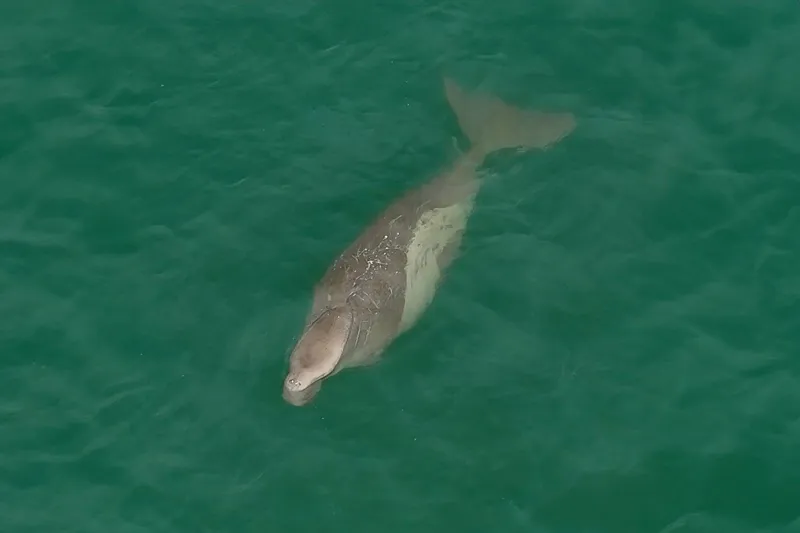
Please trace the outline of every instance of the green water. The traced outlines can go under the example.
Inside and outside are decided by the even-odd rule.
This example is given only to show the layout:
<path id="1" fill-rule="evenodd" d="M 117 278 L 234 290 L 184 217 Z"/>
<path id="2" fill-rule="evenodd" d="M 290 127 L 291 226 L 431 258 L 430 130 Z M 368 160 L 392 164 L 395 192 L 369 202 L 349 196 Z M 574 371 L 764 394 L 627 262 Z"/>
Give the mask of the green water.
<path id="1" fill-rule="evenodd" d="M 787 1 L 635 0 L 379 2 L 153 0 L 112 2 L 51 1 L 0 6 L 0 422 L 0 531 L 4 533 L 397 532 L 507 533 L 800 532 L 800 86 L 800 3 Z M 312 405 L 298 410 L 282 401 L 280 391 L 289 351 L 303 324 L 313 285 L 336 255 L 390 200 L 448 165 L 462 136 L 441 92 L 441 73 L 526 107 L 573 111 L 579 122 L 574 134 L 544 153 L 493 156 L 461 253 L 421 323 L 393 345 L 379 365 L 332 378 Z"/>

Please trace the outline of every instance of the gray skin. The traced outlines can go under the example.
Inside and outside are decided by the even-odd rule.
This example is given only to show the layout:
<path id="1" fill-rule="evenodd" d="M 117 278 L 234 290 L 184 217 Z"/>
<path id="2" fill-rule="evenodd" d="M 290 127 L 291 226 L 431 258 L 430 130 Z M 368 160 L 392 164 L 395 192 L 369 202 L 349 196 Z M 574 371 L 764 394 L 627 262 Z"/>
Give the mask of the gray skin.
<path id="1" fill-rule="evenodd" d="M 420 313 L 403 321 L 409 277 L 406 271 L 410 253 L 409 245 L 414 239 L 422 217 L 436 209 L 460 205 L 465 207 L 464 224 L 480 186 L 477 170 L 489 153 L 506 148 L 545 148 L 570 133 L 575 127 L 574 117 L 568 113 L 543 113 L 516 109 L 489 95 L 467 94 L 450 79 L 444 78 L 445 93 L 462 129 L 472 143 L 470 150 L 460 156 L 451 168 L 423 185 L 408 192 L 385 209 L 334 261 L 315 287 L 313 301 L 303 332 L 291 355 L 283 389 L 283 399 L 294 407 L 308 404 L 320 390 L 322 381 L 346 368 L 373 364 L 395 338 L 413 326 Z M 446 239 L 426 237 L 431 253 L 427 259 L 435 261 L 443 274 L 457 254 L 464 228 L 459 225 L 454 231 L 441 233 Z M 436 290 L 435 286 L 425 292 L 425 309 Z M 417 306 L 419 298 L 417 292 L 412 306 Z"/>
<path id="2" fill-rule="evenodd" d="M 405 303 L 406 276 L 405 271 L 406 251 L 415 224 L 426 207 L 449 205 L 436 193 L 446 193 L 444 189 L 434 190 L 430 185 L 412 191 L 391 206 L 335 259 L 315 288 L 312 308 L 306 320 L 306 327 L 290 359 L 290 371 L 284 384 L 283 397 L 288 403 L 299 406 L 308 403 L 320 389 L 322 379 L 316 379 L 302 390 L 292 390 L 292 376 L 314 365 L 319 356 L 307 343 L 317 342 L 318 337 L 328 336 L 332 321 L 342 316 L 348 331 L 342 357 L 326 378 L 348 367 L 365 366 L 376 361 L 384 349 L 400 332 L 401 319 Z M 438 259 L 440 268 L 445 268 L 452 259 L 453 250 L 459 245 L 454 241 Z"/>

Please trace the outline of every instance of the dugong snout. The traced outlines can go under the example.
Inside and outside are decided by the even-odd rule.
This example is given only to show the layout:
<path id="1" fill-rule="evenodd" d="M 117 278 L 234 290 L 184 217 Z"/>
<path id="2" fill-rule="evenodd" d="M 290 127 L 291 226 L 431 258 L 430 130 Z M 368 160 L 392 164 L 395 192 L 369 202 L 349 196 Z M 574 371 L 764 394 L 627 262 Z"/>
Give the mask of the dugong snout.
<path id="1" fill-rule="evenodd" d="M 353 316 L 349 309 L 342 307 L 327 310 L 311 323 L 293 350 L 289 362 L 289 370 L 283 383 L 283 398 L 292 405 L 301 406 L 310 402 L 320 389 L 324 379 L 337 371 L 344 355 L 353 321 Z"/>
<path id="2" fill-rule="evenodd" d="M 313 400 L 321 388 L 321 382 L 319 381 L 314 383 L 309 386 L 304 388 L 301 382 L 290 374 L 284 381 L 283 390 L 283 399 L 291 405 L 300 407 L 308 404 Z"/>

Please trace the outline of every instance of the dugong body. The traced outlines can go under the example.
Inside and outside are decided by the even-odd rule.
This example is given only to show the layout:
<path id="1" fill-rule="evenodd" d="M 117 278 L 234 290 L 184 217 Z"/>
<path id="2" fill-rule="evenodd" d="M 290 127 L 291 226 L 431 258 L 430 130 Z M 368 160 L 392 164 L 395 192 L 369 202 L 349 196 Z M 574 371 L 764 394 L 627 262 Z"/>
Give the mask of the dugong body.
<path id="1" fill-rule="evenodd" d="M 466 93 L 451 80 L 444 78 L 444 86 L 446 97 L 471 145 L 470 149 L 456 160 L 452 167 L 421 186 L 413 189 L 387 207 L 333 262 L 315 288 L 311 307 L 304 330 L 291 355 L 283 387 L 283 397 L 290 405 L 301 406 L 309 403 L 320 389 L 323 380 L 346 368 L 372 364 L 395 338 L 413 326 L 432 301 L 443 273 L 455 257 L 480 185 L 477 170 L 489 153 L 505 148 L 544 148 L 570 133 L 576 124 L 570 113 L 543 113 L 516 109 L 491 96 Z"/>

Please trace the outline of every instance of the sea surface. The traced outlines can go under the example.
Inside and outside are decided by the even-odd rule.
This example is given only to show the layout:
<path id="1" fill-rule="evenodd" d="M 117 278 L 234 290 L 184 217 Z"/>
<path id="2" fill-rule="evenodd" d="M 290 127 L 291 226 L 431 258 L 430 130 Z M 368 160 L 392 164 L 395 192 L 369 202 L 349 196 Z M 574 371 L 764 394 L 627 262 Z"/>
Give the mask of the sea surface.
<path id="1" fill-rule="evenodd" d="M 0 532 L 5 533 L 528 533 L 800 533 L 800 1 L 632 0 L 136 1 L 44 0 L 2 3 L 0 13 Z M 395 197 L 441 172 L 468 146 L 442 93 L 443 75 L 524 108 L 573 112 L 578 124 L 572 134 L 546 151 L 495 153 L 483 169 L 485 179 L 458 258 L 421 321 L 392 345 L 379 365 L 337 374 L 309 407 L 294 408 L 280 398 L 289 353 L 301 330 L 314 284 L 339 252 Z"/>

